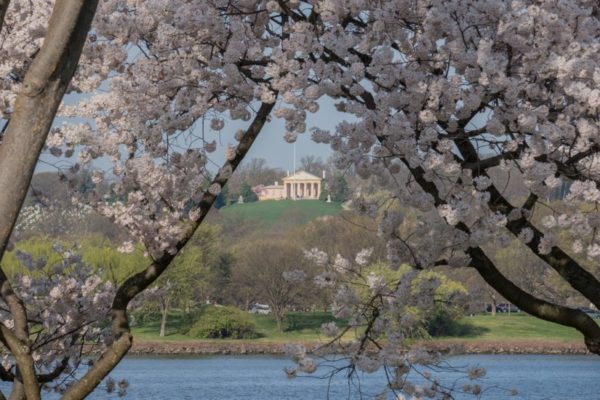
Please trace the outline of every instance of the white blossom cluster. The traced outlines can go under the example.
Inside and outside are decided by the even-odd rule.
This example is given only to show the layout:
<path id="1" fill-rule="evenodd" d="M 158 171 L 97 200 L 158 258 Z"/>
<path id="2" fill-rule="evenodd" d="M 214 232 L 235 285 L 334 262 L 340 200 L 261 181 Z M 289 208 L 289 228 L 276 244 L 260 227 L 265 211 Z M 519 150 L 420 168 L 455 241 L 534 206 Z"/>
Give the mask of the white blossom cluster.
<path id="1" fill-rule="evenodd" d="M 115 289 L 110 282 L 106 282 L 88 266 L 82 262 L 80 255 L 70 250 L 55 245 L 55 250 L 61 257 L 60 261 L 52 265 L 44 258 L 34 258 L 29 254 L 16 250 L 22 268 L 27 272 L 17 274 L 14 278 L 14 287 L 26 305 L 27 317 L 30 322 L 32 357 L 40 374 L 50 373 L 59 367 L 66 378 L 48 383 L 47 388 L 62 391 L 70 381 L 69 375 L 85 361 L 84 357 L 102 350 L 110 339 L 110 327 L 107 322 Z M 0 318 L 5 325 L 10 328 L 14 327 L 14 322 L 5 305 L 0 309 Z M 3 367 L 8 371 L 15 372 L 15 367 L 8 354 L 4 353 Z"/>
<path id="2" fill-rule="evenodd" d="M 69 232 L 72 228 L 91 214 L 92 210 L 89 206 L 74 206 L 67 208 L 62 206 L 52 205 L 44 206 L 37 204 L 31 206 L 23 207 L 19 215 L 19 219 L 17 223 L 17 233 L 34 232 L 39 232 L 41 227 L 44 229 L 50 229 L 51 232 L 57 234 Z"/>
<path id="3" fill-rule="evenodd" d="M 301 372 L 312 374 L 319 369 L 314 356 L 332 353 L 341 354 L 349 364 L 350 369 L 370 373 L 385 367 L 391 377 L 388 385 L 398 395 L 404 394 L 420 398 L 418 394 L 442 398 L 450 392 L 433 378 L 431 385 L 415 385 L 407 374 L 418 367 L 438 365 L 440 358 L 439 354 L 419 349 L 406 350 L 406 338 L 422 338 L 426 335 L 423 315 L 434 308 L 437 303 L 458 305 L 466 294 L 460 290 L 440 291 L 440 282 L 436 275 L 409 268 L 396 280 L 372 268 L 370 257 L 374 249 L 363 249 L 357 253 L 354 262 L 338 254 L 330 260 L 326 253 L 315 248 L 305 251 L 307 259 L 326 269 L 313 279 L 319 288 L 330 288 L 333 293 L 332 313 L 335 318 L 348 318 L 349 326 L 341 330 L 333 321 L 321 325 L 322 335 L 333 339 L 313 355 L 302 346 L 297 345 L 289 346 L 288 353 L 297 364 L 296 368 L 289 368 L 285 370 L 291 378 Z M 347 332 L 356 332 L 354 340 Z"/>

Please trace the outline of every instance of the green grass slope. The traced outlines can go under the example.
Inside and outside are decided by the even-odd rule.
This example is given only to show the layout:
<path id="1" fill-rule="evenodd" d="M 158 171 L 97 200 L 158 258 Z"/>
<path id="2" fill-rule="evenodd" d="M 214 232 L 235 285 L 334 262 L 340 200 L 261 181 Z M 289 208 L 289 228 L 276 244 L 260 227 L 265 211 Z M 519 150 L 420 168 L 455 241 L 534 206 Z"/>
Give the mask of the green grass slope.
<path id="1" fill-rule="evenodd" d="M 304 224 L 318 217 L 331 215 L 335 215 L 342 211 L 342 206 L 338 203 L 328 203 L 317 200 L 267 200 L 241 204 L 235 204 L 224 207 L 219 210 L 220 214 L 226 218 L 243 219 L 255 221 L 268 226 L 280 224 Z"/>
<path id="2" fill-rule="evenodd" d="M 574 329 L 536 318 L 521 312 L 522 313 L 502 314 L 498 314 L 494 317 L 489 314 L 482 314 L 471 317 L 464 317 L 460 322 L 467 325 L 466 334 L 459 336 L 453 336 L 452 338 L 499 341 L 504 340 L 553 340 L 560 341 L 583 340 L 582 334 Z"/>
<path id="3" fill-rule="evenodd" d="M 320 312 L 311 312 L 307 313 L 293 312 L 289 312 L 284 319 L 284 332 L 280 332 L 277 328 L 275 318 L 271 315 L 248 314 L 256 326 L 256 331 L 259 337 L 256 339 L 243 339 L 248 342 L 257 341 L 282 342 L 305 341 L 319 340 L 324 338 L 321 332 L 321 325 L 324 323 L 334 321 L 340 326 L 346 326 L 347 320 L 333 318 L 330 313 Z M 145 340 L 189 341 L 198 340 L 204 341 L 215 340 L 219 341 L 224 339 L 195 339 L 188 336 L 183 333 L 182 314 L 181 310 L 173 310 L 169 315 L 166 332 L 166 336 L 162 338 L 159 336 L 160 326 L 160 322 L 158 319 L 145 323 L 137 323 L 132 330 L 136 340 L 144 341 Z"/>
<path id="4" fill-rule="evenodd" d="M 509 315 L 501 314 L 494 317 L 482 314 L 464 318 L 459 322 L 467 327 L 462 335 L 442 337 L 437 340 L 459 339 L 474 343 L 481 342 L 497 342 L 501 344 L 505 341 L 523 340 L 530 341 L 562 341 L 567 342 L 582 341 L 582 335 L 574 329 L 538 319 L 523 313 Z M 324 340 L 323 335 L 319 332 L 322 324 L 333 320 L 330 313 L 317 312 L 311 313 L 289 313 L 284 320 L 284 332 L 279 332 L 276 327 L 275 318 L 271 315 L 250 315 L 256 325 L 260 338 L 246 341 L 269 341 L 273 342 Z M 136 340 L 153 340 L 184 341 L 195 340 L 181 333 L 181 311 L 174 311 L 169 318 L 167 336 L 163 338 L 159 338 L 159 320 L 144 324 L 139 324 L 132 329 Z M 345 320 L 335 320 L 341 328 L 345 325 Z"/>

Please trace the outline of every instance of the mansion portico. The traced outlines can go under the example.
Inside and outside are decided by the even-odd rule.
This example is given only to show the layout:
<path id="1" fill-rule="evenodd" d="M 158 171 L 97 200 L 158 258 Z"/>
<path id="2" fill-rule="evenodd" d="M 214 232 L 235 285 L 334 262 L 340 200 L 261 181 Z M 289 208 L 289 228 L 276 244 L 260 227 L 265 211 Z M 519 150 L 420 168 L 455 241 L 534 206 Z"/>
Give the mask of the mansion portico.
<path id="1" fill-rule="evenodd" d="M 261 186 L 254 189 L 260 200 L 267 200 L 292 199 L 296 200 L 305 199 L 319 199 L 321 192 L 323 179 L 304 171 L 299 171 L 282 179 L 284 184 L 280 185 L 276 181 L 274 185 L 265 186 Z"/>

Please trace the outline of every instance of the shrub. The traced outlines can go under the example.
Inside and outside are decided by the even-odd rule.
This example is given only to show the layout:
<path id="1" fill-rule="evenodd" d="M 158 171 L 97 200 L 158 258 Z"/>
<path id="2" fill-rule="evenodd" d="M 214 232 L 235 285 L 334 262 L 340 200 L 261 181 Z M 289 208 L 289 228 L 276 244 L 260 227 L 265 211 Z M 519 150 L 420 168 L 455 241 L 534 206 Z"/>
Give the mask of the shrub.
<path id="1" fill-rule="evenodd" d="M 159 311 L 153 310 L 145 307 L 131 314 L 135 319 L 136 322 L 142 325 L 152 324 L 161 320 L 161 315 Z"/>
<path id="2" fill-rule="evenodd" d="M 456 307 L 447 307 L 437 305 L 426 318 L 427 333 L 432 337 L 449 336 L 459 335 L 464 328 L 458 321 L 462 315 L 460 309 Z"/>
<path id="3" fill-rule="evenodd" d="M 256 332 L 256 327 L 249 315 L 241 310 L 234 307 L 217 307 L 211 306 L 203 309 L 199 318 L 188 331 L 187 335 L 196 338 L 222 338 L 243 339 L 254 338 L 258 336 Z"/>
<path id="4" fill-rule="evenodd" d="M 202 316 L 203 308 L 197 308 L 190 311 L 191 312 L 186 312 L 181 315 L 179 327 L 179 333 L 187 335 L 194 325 L 199 319 Z"/>

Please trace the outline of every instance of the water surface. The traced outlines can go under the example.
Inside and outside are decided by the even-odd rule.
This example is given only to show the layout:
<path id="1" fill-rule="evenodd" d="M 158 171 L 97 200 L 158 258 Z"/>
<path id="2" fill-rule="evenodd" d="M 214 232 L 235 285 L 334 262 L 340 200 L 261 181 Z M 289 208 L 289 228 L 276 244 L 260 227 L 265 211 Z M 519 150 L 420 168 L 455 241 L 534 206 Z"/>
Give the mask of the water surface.
<path id="1" fill-rule="evenodd" d="M 288 358 L 269 356 L 225 356 L 179 357 L 127 357 L 116 369 L 112 375 L 116 379 L 125 378 L 130 382 L 126 398 L 143 400 L 166 399 L 200 399 L 213 400 L 236 399 L 244 400 L 293 399 L 327 399 L 328 393 L 330 399 L 373 399 L 385 386 L 385 377 L 382 372 L 360 375 L 353 385 L 342 375 L 330 381 L 326 379 L 308 378 L 287 379 L 282 368 L 293 365 Z M 600 399 L 600 357 L 589 356 L 505 355 L 474 355 L 448 358 L 448 363 L 454 367 L 481 366 L 487 369 L 487 376 L 479 382 L 485 390 L 482 399 L 529 399 L 533 400 L 552 399 Z M 444 371 L 438 374 L 445 384 L 461 387 L 467 380 L 459 375 Z M 91 399 L 114 399 L 118 397 L 99 388 Z M 456 399 L 472 399 L 476 397 L 457 394 Z M 513 387 L 519 391 L 517 397 L 509 394 Z M 359 381 L 362 397 L 355 386 Z M 58 398 L 53 395 L 46 395 L 45 398 Z"/>

